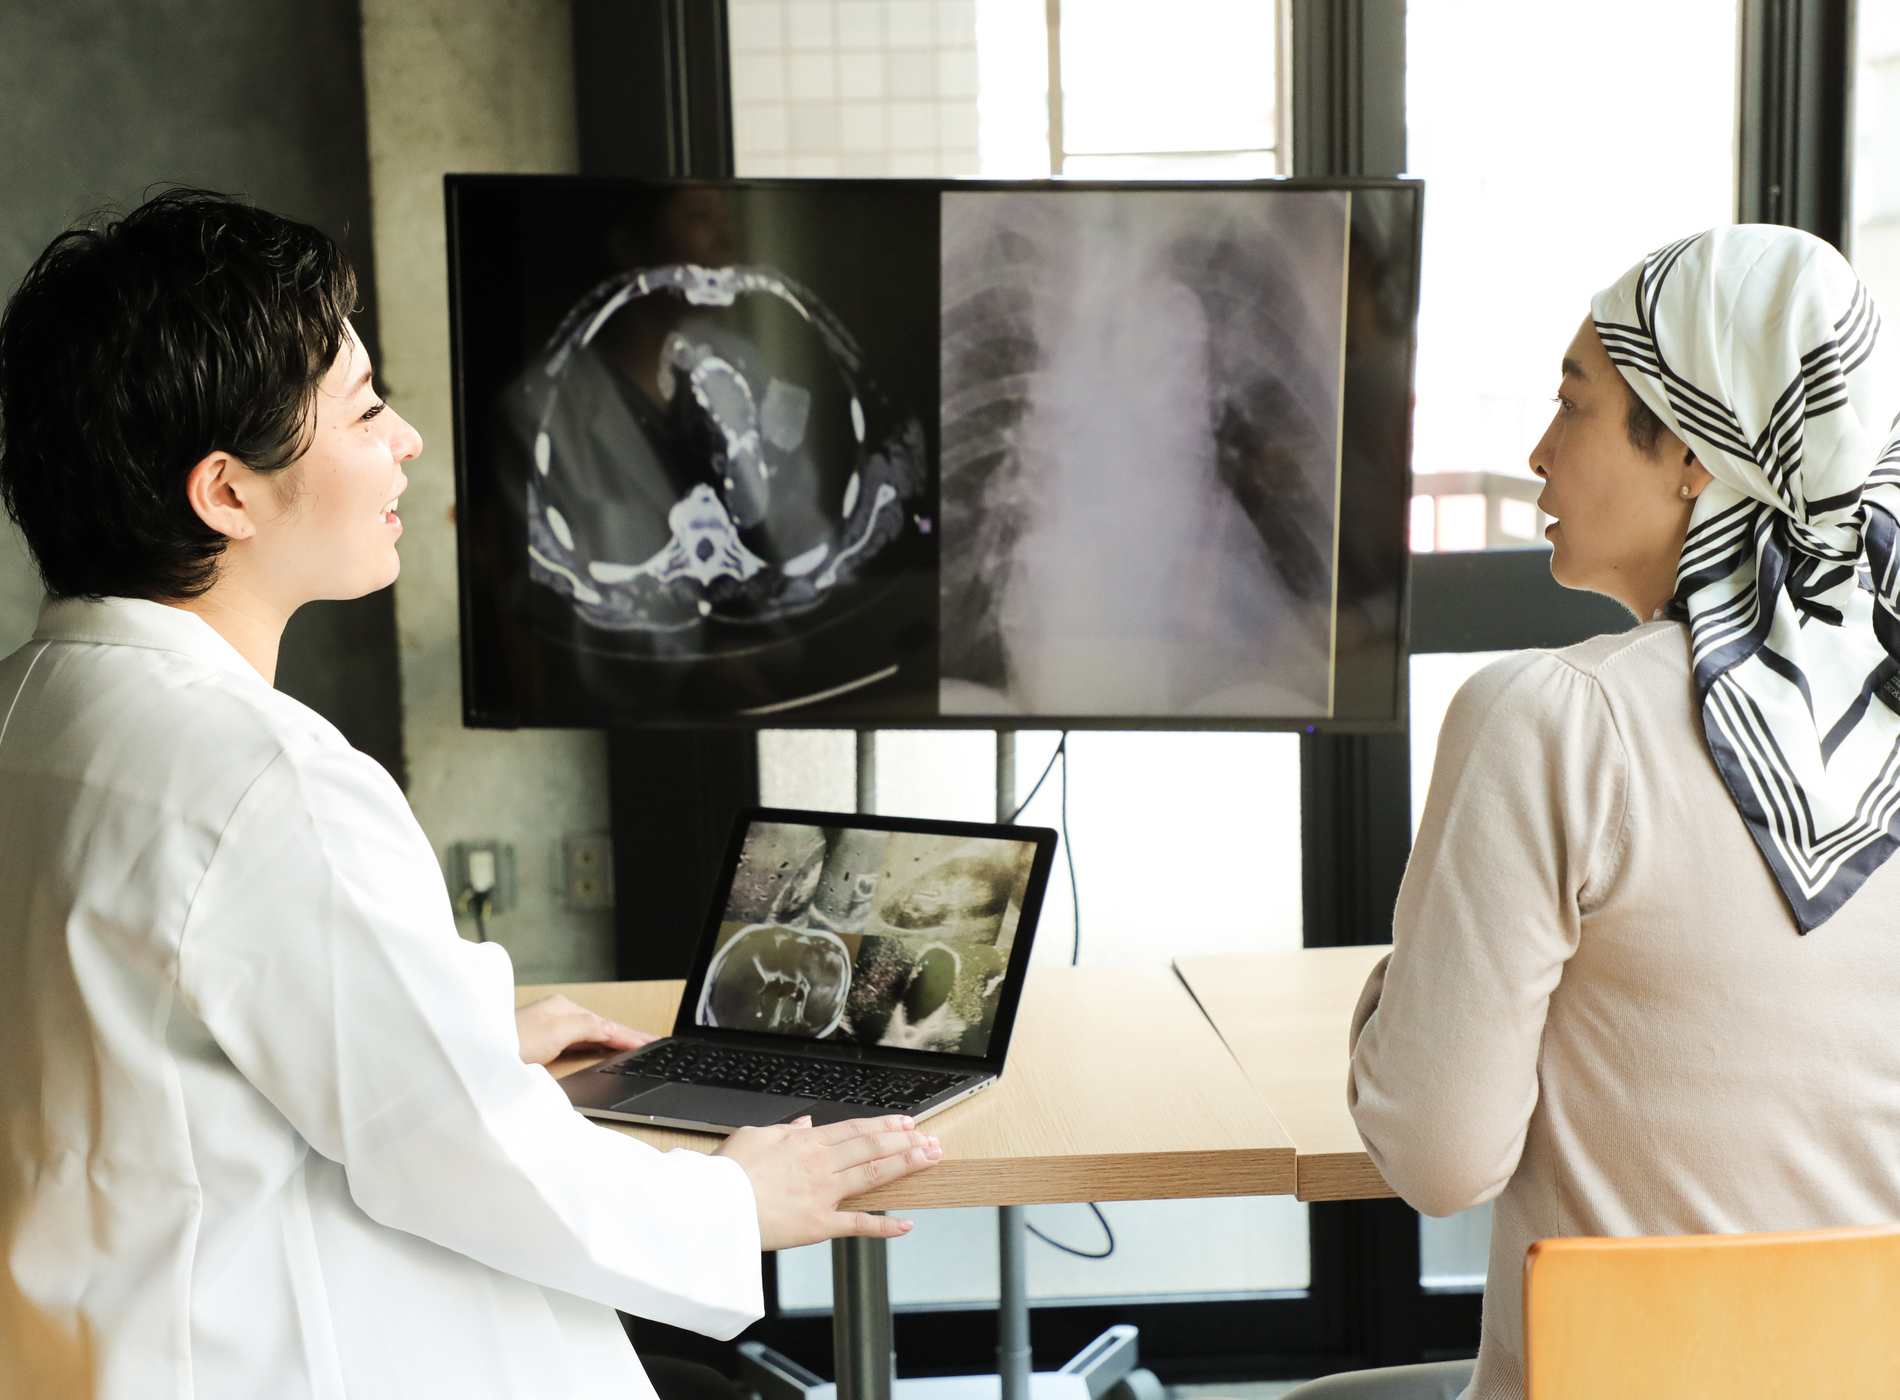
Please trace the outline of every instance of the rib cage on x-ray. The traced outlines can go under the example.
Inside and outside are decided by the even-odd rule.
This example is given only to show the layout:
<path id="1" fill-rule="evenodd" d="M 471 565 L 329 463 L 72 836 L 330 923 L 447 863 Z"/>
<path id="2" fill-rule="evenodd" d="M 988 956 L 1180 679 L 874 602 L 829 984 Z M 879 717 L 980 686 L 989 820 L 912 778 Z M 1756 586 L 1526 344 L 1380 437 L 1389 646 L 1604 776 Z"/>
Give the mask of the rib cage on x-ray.
<path id="1" fill-rule="evenodd" d="M 1337 450 L 1347 198 L 1339 193 L 1080 192 L 947 194 L 943 203 L 943 698 L 945 711 L 1128 715 L 1194 713 L 1218 716 L 1325 714 L 1329 707 Z"/>

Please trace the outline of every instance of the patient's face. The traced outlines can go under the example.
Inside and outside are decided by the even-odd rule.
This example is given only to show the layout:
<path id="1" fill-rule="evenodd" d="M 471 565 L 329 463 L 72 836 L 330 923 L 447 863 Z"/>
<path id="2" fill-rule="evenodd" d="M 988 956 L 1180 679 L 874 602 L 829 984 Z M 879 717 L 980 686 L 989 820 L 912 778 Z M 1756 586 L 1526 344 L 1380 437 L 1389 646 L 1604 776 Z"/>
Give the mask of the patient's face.
<path id="1" fill-rule="evenodd" d="M 1538 505 L 1556 521 L 1545 531 L 1553 546 L 1551 574 L 1563 586 L 1606 594 L 1645 617 L 1673 593 L 1675 569 L 1687 530 L 1691 504 L 1679 495 L 1685 480 L 1683 443 L 1665 428 L 1648 452 L 1632 443 L 1627 428 L 1629 390 L 1599 339 L 1592 320 L 1586 317 L 1564 354 L 1556 408 L 1549 425 L 1529 456 L 1531 469 L 1547 482 Z"/>

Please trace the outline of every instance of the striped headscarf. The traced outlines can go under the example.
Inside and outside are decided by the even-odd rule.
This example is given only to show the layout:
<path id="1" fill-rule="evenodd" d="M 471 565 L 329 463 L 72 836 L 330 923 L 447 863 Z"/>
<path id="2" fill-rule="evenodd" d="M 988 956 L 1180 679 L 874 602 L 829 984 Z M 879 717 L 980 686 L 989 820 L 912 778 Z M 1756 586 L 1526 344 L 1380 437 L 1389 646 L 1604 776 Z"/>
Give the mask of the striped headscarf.
<path id="1" fill-rule="evenodd" d="M 1825 922 L 1900 845 L 1900 430 L 1900 364 L 1867 291 L 1841 255 L 1820 239 L 1780 226 L 1720 227 L 1659 249 L 1593 299 L 1594 324 L 1611 359 L 1642 400 L 1677 434 L 1714 478 L 1695 502 L 1671 611 L 1687 618 L 1704 732 L 1721 775 L 1805 934 Z"/>

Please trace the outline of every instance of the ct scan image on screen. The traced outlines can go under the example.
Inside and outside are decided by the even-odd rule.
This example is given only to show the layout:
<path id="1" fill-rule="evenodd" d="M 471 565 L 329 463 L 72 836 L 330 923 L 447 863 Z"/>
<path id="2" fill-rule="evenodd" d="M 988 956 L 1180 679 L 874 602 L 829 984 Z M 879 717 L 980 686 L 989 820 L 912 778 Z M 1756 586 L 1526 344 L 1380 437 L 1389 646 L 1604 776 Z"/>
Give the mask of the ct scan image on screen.
<path id="1" fill-rule="evenodd" d="M 947 191 L 941 207 L 941 711 L 947 715 L 1323 717 L 1332 712 L 1350 193 L 1337 191 L 1162 190 Z"/>
<path id="2" fill-rule="evenodd" d="M 758 822 L 747 832 L 694 1018 L 700 1026 L 977 1056 L 986 1054 L 1035 856 L 1034 842 Z"/>
<path id="3" fill-rule="evenodd" d="M 911 223 L 890 226 L 880 266 L 839 260 L 840 222 L 868 236 L 868 218 L 840 219 L 837 194 L 779 192 L 766 210 L 749 191 L 680 185 L 568 195 L 571 211 L 548 210 L 550 255 L 528 264 L 545 283 L 528 293 L 544 319 L 552 298 L 569 298 L 500 394 L 501 450 L 511 455 L 506 489 L 519 495 L 522 598 L 545 643 L 613 662 L 586 668 L 633 713 L 746 713 L 798 708 L 888 680 L 909 664 L 920 696 L 934 692 L 934 418 L 933 345 L 911 353 L 921 374 L 889 347 L 920 329 L 878 313 L 905 314 L 904 293 L 877 295 L 872 279 L 925 290 L 914 298 L 928 318 L 935 261 L 935 196 L 920 192 Z"/>

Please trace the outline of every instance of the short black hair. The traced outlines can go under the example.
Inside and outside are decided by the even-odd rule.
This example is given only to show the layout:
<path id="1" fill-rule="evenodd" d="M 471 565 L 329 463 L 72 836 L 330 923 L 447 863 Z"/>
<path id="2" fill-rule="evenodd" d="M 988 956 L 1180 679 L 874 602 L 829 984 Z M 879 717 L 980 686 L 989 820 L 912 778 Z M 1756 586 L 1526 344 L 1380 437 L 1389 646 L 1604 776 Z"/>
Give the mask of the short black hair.
<path id="1" fill-rule="evenodd" d="M 1626 432 L 1631 445 L 1647 454 L 1654 454 L 1664 426 L 1662 420 L 1645 402 L 1628 380 L 1624 378 L 1623 382 L 1628 398 L 1626 417 Z"/>
<path id="2" fill-rule="evenodd" d="M 0 501 L 25 536 L 48 593 L 56 597 L 131 596 L 163 601 L 201 596 L 212 584 L 226 539 L 200 520 L 186 499 L 186 476 L 203 456 L 222 449 L 258 473 L 278 472 L 299 459 L 311 440 L 314 394 L 344 343 L 357 292 L 354 271 L 338 246 L 321 231 L 211 191 L 173 187 L 122 216 L 103 211 L 55 238 L 29 269 L 0 318 Z"/>

